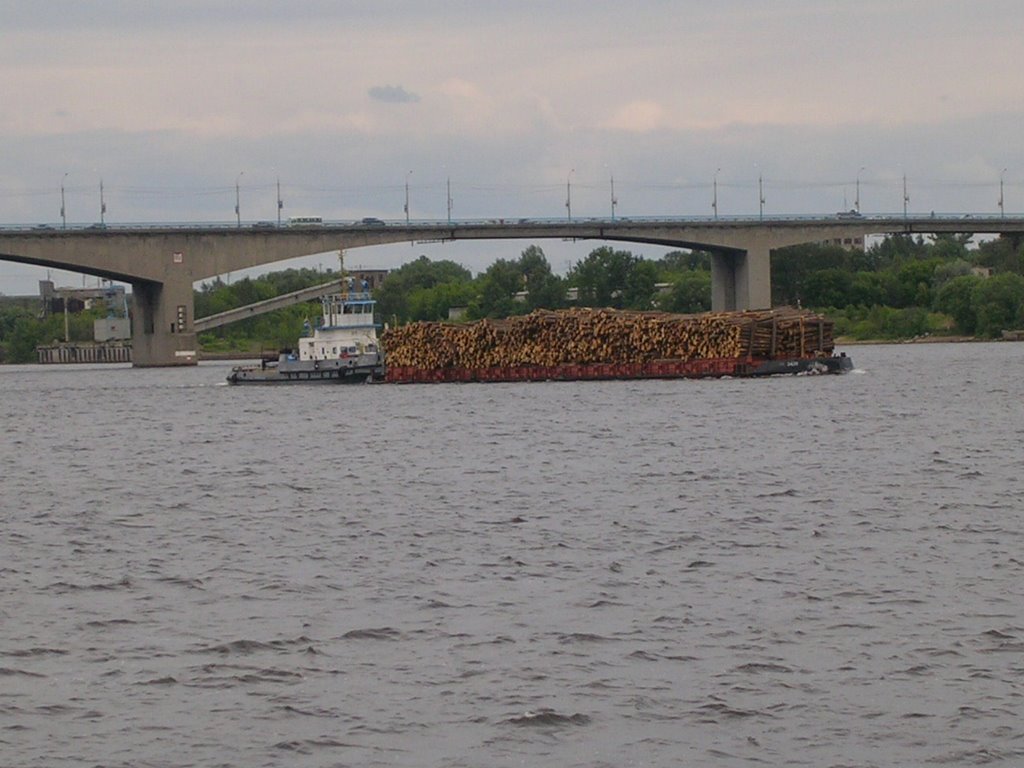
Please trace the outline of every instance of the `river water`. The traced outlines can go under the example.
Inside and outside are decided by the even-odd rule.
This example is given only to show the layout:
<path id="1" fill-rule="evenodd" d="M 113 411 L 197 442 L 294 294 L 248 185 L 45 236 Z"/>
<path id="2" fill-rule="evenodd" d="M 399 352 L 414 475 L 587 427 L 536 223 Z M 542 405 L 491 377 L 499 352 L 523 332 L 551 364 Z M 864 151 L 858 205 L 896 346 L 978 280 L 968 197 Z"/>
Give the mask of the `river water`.
<path id="1" fill-rule="evenodd" d="M 844 376 L 741 380 L 263 388 L 225 387 L 225 363 L 178 370 L 137 370 L 121 367 L 0 367 L 0 515 L 0 765 L 19 766 L 842 766 L 1021 765 L 1024 755 L 1024 344 L 852 346 L 857 372 Z"/>

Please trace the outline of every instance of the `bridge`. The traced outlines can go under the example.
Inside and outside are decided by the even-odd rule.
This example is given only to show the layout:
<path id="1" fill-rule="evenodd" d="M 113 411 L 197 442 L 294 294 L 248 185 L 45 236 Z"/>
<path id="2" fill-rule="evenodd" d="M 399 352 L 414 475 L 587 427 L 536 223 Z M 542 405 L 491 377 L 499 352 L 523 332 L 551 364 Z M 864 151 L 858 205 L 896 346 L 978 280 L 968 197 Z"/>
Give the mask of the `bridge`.
<path id="1" fill-rule="evenodd" d="M 133 358 L 135 367 L 193 365 L 197 362 L 197 321 L 193 313 L 193 284 L 216 276 L 313 254 L 401 242 L 512 239 L 567 239 L 641 243 L 702 250 L 712 253 L 712 305 L 715 310 L 761 309 L 771 307 L 770 259 L 772 250 L 797 244 L 870 235 L 955 233 L 1024 235 L 1024 216 L 995 216 L 971 214 L 915 216 L 845 214 L 827 216 L 522 219 L 386 222 L 373 219 L 355 223 L 325 221 L 303 226 L 276 225 L 268 223 L 96 225 L 64 228 L 7 226 L 0 228 L 0 260 L 64 269 L 132 284 L 134 297 Z"/>

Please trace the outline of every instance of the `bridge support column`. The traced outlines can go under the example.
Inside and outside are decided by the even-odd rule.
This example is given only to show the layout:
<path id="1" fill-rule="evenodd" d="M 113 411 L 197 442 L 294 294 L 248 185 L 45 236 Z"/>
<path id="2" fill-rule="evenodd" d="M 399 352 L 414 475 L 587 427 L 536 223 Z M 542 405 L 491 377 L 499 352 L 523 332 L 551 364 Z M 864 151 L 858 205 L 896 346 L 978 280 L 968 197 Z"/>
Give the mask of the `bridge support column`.
<path id="1" fill-rule="evenodd" d="M 766 247 L 751 247 L 744 251 L 725 251 L 712 253 L 712 311 L 730 311 L 771 308 L 770 249 Z"/>
<path id="2" fill-rule="evenodd" d="M 194 300 L 191 280 L 164 283 L 148 282 L 133 283 L 132 357 L 133 367 L 188 366 L 198 363 L 197 338 L 194 329 Z"/>

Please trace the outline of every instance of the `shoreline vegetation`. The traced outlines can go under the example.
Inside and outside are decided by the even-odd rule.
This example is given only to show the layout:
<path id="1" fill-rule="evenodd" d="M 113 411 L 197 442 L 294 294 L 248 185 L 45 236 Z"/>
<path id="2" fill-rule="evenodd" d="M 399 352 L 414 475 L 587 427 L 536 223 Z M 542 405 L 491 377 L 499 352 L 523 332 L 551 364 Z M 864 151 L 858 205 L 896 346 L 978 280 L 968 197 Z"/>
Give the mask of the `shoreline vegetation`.
<path id="1" fill-rule="evenodd" d="M 772 305 L 813 309 L 834 320 L 836 345 L 961 342 L 1000 339 L 1004 330 L 1024 329 L 1024 235 L 1003 236 L 975 244 L 970 235 L 889 236 L 865 249 L 828 244 L 809 244 L 774 250 L 771 265 Z M 470 321 L 526 314 L 534 310 L 581 306 L 691 314 L 711 309 L 711 254 L 702 251 L 674 250 L 655 260 L 603 245 L 570 267 L 565 276 L 554 274 L 541 247 L 530 245 L 516 259 L 499 259 L 478 276 L 451 260 L 432 261 L 424 255 L 391 272 L 375 293 L 379 323 L 397 326 L 416 321 Z M 288 307 L 199 334 L 200 359 L 252 359 L 294 346 L 305 325 L 319 316 L 318 302 Z M 338 278 L 334 270 L 288 269 L 230 283 L 219 279 L 201 284 L 195 292 L 195 316 L 201 318 Z M 65 337 L 64 315 L 39 317 L 36 310 L 0 299 L 0 362 L 36 362 L 36 347 Z M 97 306 L 68 318 L 69 341 L 90 342 L 94 319 L 106 317 L 105 307 Z"/>

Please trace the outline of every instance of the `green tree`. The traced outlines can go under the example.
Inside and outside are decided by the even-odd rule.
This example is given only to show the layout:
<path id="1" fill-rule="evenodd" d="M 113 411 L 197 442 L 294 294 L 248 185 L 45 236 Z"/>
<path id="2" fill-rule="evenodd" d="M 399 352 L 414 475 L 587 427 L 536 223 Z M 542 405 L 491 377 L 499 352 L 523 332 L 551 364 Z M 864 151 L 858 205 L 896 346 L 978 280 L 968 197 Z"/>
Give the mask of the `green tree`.
<path id="1" fill-rule="evenodd" d="M 20 307 L 13 306 L 11 307 L 0 307 L 0 342 L 7 340 L 14 331 L 17 321 L 23 319 L 32 319 L 32 313 L 27 309 Z"/>
<path id="2" fill-rule="evenodd" d="M 37 361 L 36 347 L 46 341 L 46 329 L 44 325 L 30 318 L 20 317 L 14 323 L 7 341 L 7 356 L 10 363 L 31 363 Z"/>
<path id="3" fill-rule="evenodd" d="M 929 249 L 927 242 L 919 234 L 916 238 L 912 235 L 891 235 L 874 244 L 867 249 L 869 260 L 877 265 L 876 269 L 883 269 L 899 265 L 912 260 L 926 257 Z"/>
<path id="4" fill-rule="evenodd" d="M 778 249 L 773 252 L 771 262 L 772 298 L 774 304 L 779 305 L 814 304 L 806 295 L 805 284 L 811 275 L 818 271 L 847 268 L 850 252 L 838 246 L 810 243 Z"/>
<path id="5" fill-rule="evenodd" d="M 998 337 L 1002 330 L 1015 329 L 1024 327 L 1024 276 L 1007 273 L 980 280 L 973 290 L 972 301 L 976 314 L 976 333 L 981 336 Z"/>
<path id="6" fill-rule="evenodd" d="M 524 290 L 525 280 L 519 261 L 497 259 L 477 280 L 477 297 L 470 305 L 467 314 L 471 319 L 489 318 L 499 318 L 528 311 L 525 301 L 517 302 L 514 297 L 518 293 Z"/>
<path id="7" fill-rule="evenodd" d="M 974 334 L 977 322 L 977 316 L 973 301 L 973 293 L 982 278 L 972 275 L 963 275 L 954 278 L 945 283 L 937 292 L 935 302 L 936 310 L 951 316 L 959 331 L 965 334 Z"/>
<path id="8" fill-rule="evenodd" d="M 708 252 L 696 250 L 672 250 L 654 263 L 663 277 L 668 278 L 673 275 L 677 275 L 696 270 L 711 270 L 711 256 Z"/>
<path id="9" fill-rule="evenodd" d="M 887 303 L 892 306 L 900 308 L 915 306 L 931 307 L 932 301 L 931 287 L 934 271 L 940 262 L 933 259 L 910 261 L 898 264 L 891 272 L 895 278 L 895 282 L 889 282 L 890 290 Z"/>
<path id="10" fill-rule="evenodd" d="M 884 304 L 886 291 L 884 278 L 880 273 L 872 271 L 858 271 L 853 274 L 849 292 L 848 305 L 870 307 Z"/>
<path id="11" fill-rule="evenodd" d="M 695 313 L 709 311 L 711 307 L 711 275 L 709 271 L 702 270 L 686 271 L 677 276 L 667 294 L 660 297 L 658 303 L 659 308 L 665 311 L 679 313 Z"/>
<path id="12" fill-rule="evenodd" d="M 658 281 L 658 270 L 654 263 L 637 257 L 627 275 L 622 297 L 623 306 L 630 309 L 639 310 L 648 310 L 654 307 L 655 301 L 656 285 Z"/>
<path id="13" fill-rule="evenodd" d="M 574 265 L 568 277 L 569 284 L 578 287 L 580 304 L 587 306 L 645 309 L 652 307 L 658 268 L 651 262 L 647 262 L 627 251 L 618 250 L 605 246 L 594 250 L 583 260 Z"/>
<path id="14" fill-rule="evenodd" d="M 375 292 L 377 307 L 381 317 L 389 321 L 396 318 L 398 322 L 407 322 L 412 319 L 409 304 L 409 297 L 415 289 L 430 288 L 447 283 L 468 283 L 472 281 L 472 275 L 467 269 L 456 263 L 448 260 L 432 261 L 424 255 L 389 273 L 387 278 Z"/>
<path id="15" fill-rule="evenodd" d="M 423 321 L 444 320 L 448 318 L 450 310 L 457 307 L 466 307 L 476 298 L 477 288 L 473 283 L 461 282 L 444 283 L 428 288 L 414 288 L 408 296 L 407 304 L 410 321 Z"/>
<path id="16" fill-rule="evenodd" d="M 1003 235 L 993 240 L 983 242 L 979 246 L 975 260 L 978 265 L 988 267 L 997 273 L 1010 273 L 1021 274 L 1024 270 L 1024 259 L 1022 259 L 1022 247 L 1020 237 Z"/>
<path id="17" fill-rule="evenodd" d="M 956 258 L 951 260 L 941 263 L 936 266 L 932 276 L 932 288 L 936 291 L 955 278 L 970 275 L 972 274 L 972 265 L 964 258 Z"/>
<path id="18" fill-rule="evenodd" d="M 974 234 L 968 233 L 959 234 L 941 233 L 933 236 L 929 256 L 946 261 L 964 260 L 968 258 L 968 247 Z"/>
<path id="19" fill-rule="evenodd" d="M 803 283 L 804 302 L 807 306 L 816 307 L 845 307 L 849 302 L 853 280 L 851 273 L 845 270 L 836 268 L 815 271 L 807 276 Z"/>
<path id="20" fill-rule="evenodd" d="M 529 309 L 545 308 L 553 309 L 565 306 L 565 281 L 553 274 L 549 263 L 541 247 L 531 245 L 522 252 L 519 262 L 519 267 L 523 277 L 523 283 L 527 292 L 526 302 Z"/>

